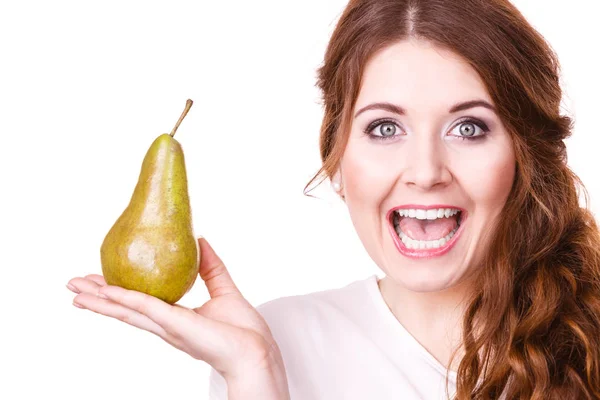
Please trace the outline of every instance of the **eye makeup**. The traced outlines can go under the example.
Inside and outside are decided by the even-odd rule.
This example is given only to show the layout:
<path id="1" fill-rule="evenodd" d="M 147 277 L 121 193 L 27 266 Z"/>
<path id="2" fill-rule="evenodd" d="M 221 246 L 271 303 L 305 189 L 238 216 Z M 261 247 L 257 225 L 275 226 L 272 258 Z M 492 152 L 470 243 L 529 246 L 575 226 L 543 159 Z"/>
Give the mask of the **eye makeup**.
<path id="1" fill-rule="evenodd" d="M 403 135 L 398 134 L 384 135 L 379 132 L 379 134 L 375 134 L 374 132 L 381 127 L 387 125 L 395 127 L 397 131 L 402 131 L 402 129 L 398 123 L 394 119 L 386 118 L 378 119 L 370 123 L 363 131 L 371 140 L 378 141 L 387 141 Z M 450 131 L 451 132 L 457 127 L 467 124 L 471 124 L 480 130 L 480 134 L 466 135 L 447 135 L 449 136 L 453 136 L 461 140 L 475 141 L 483 139 L 490 131 L 488 125 L 480 119 L 472 117 L 465 117 L 457 122 Z"/>

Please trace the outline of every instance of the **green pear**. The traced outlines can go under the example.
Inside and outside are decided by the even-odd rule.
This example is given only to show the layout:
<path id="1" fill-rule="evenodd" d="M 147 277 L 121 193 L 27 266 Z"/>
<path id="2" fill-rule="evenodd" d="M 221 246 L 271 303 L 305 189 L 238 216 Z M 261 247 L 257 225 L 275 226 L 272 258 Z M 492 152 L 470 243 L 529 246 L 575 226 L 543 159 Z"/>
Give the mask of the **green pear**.
<path id="1" fill-rule="evenodd" d="M 128 205 L 107 234 L 101 246 L 101 257 L 102 271 L 107 284 L 138 291 L 154 296 L 170 304 L 174 304 L 190 290 L 196 280 L 200 258 L 198 243 L 193 231 L 191 210 L 188 192 L 186 171 L 183 151 L 181 146 L 173 137 L 177 129 L 193 103 L 187 99 L 186 108 L 170 134 L 163 134 L 156 138 L 145 155 L 137 184 Z"/>

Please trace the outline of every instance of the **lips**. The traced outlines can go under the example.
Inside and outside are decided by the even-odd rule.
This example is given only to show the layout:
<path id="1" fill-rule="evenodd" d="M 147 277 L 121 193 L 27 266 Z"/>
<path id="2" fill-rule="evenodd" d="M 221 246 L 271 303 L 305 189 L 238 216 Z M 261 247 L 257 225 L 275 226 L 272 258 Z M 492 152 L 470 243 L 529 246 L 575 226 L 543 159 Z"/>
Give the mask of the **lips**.
<path id="1" fill-rule="evenodd" d="M 468 212 L 463 208 L 452 205 L 440 204 L 426 206 L 420 205 L 410 204 L 397 207 L 390 210 L 387 215 L 388 225 L 388 229 L 396 247 L 400 253 L 409 258 L 423 258 L 438 257 L 443 255 L 450 251 L 457 242 L 465 226 L 465 223 L 468 218 Z M 437 248 L 411 248 L 407 247 L 398 234 L 394 226 L 394 216 L 397 215 L 397 211 L 403 210 L 401 214 L 408 214 L 408 210 L 433 210 L 435 209 L 455 209 L 460 211 L 460 225 L 450 240 Z M 414 243 L 409 243 L 410 247 L 414 247 Z M 410 215 L 415 215 L 412 211 Z M 419 211 L 421 216 L 424 214 Z"/>

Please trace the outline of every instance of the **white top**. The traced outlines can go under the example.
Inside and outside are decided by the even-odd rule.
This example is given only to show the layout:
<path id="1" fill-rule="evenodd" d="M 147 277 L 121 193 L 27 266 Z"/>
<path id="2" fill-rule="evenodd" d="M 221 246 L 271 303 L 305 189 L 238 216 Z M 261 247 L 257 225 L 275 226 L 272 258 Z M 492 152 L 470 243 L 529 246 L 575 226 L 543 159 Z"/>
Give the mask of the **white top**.
<path id="1" fill-rule="evenodd" d="M 260 305 L 257 309 L 266 320 L 282 353 L 284 361 L 292 400 L 362 400 L 366 399 L 389 400 L 434 400 L 449 399 L 445 394 L 445 376 L 449 373 L 448 389 L 451 399 L 456 390 L 456 372 L 448 370 L 429 353 L 396 319 L 385 302 L 378 287 L 378 275 L 373 275 L 366 279 L 356 281 L 344 287 L 302 295 L 279 298 Z M 211 368 L 209 395 L 209 400 L 226 400 L 226 383 L 219 373 Z"/>

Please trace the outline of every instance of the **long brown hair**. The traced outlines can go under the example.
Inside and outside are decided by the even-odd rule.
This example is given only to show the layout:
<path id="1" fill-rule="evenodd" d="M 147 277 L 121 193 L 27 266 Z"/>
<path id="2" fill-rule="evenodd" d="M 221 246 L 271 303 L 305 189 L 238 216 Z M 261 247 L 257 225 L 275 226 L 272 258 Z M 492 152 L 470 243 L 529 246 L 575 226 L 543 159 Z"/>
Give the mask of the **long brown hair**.
<path id="1" fill-rule="evenodd" d="M 564 140 L 571 135 L 572 119 L 560 114 L 561 91 L 558 58 L 543 38 L 508 0 L 351 0 L 341 16 L 327 48 L 323 64 L 318 71 L 318 86 L 323 94 L 324 114 L 320 136 L 322 167 L 304 188 L 304 192 L 319 177 L 331 179 L 337 169 L 348 138 L 352 114 L 366 63 L 375 52 L 395 42 L 409 38 L 424 39 L 461 55 L 481 76 L 513 141 L 516 158 L 515 180 L 484 261 L 478 271 L 478 286 L 469 301 L 463 322 L 463 355 L 458 370 L 456 399 L 496 399 L 503 391 L 509 399 L 600 399 L 600 235 L 594 217 L 588 209 L 588 195 L 581 181 L 568 167 Z M 579 205 L 579 197 L 583 192 L 586 202 L 585 208 Z"/>

